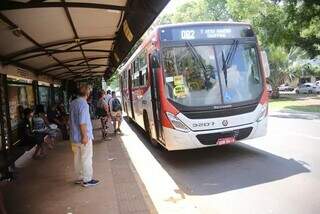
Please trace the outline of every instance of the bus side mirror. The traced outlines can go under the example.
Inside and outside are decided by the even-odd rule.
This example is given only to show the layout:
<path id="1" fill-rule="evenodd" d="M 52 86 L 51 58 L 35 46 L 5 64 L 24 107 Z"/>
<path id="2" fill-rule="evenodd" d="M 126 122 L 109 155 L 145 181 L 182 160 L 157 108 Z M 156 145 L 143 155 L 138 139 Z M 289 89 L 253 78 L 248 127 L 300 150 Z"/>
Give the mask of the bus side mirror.
<path id="1" fill-rule="evenodd" d="M 160 65 L 159 54 L 157 50 L 155 50 L 151 55 L 151 67 L 154 69 L 156 69 L 160 67 Z"/>
<path id="2" fill-rule="evenodd" d="M 267 78 L 270 77 L 270 70 L 268 61 L 267 54 L 265 51 L 261 51 L 262 61 L 263 68 L 265 73 L 265 77 Z"/>

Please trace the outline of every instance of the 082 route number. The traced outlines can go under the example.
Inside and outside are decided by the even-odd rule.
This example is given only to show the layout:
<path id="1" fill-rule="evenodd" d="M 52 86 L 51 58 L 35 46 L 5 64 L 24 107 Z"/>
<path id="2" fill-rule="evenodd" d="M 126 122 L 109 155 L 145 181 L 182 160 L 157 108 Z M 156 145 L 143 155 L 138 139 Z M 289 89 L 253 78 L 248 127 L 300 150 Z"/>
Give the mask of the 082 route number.
<path id="1" fill-rule="evenodd" d="M 195 39 L 195 31 L 193 30 L 182 30 L 181 33 L 181 39 L 189 40 L 190 39 Z"/>

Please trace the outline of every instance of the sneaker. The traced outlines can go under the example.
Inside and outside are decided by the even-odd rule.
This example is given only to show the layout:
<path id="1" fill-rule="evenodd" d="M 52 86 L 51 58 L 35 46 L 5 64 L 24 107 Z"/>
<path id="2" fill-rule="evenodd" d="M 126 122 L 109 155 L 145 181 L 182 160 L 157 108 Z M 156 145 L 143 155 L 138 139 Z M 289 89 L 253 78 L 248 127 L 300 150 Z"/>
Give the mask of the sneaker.
<path id="1" fill-rule="evenodd" d="M 74 184 L 78 184 L 76 185 L 81 184 L 83 183 L 83 181 L 79 179 L 79 180 L 74 181 Z"/>
<path id="2" fill-rule="evenodd" d="M 92 179 L 91 181 L 87 182 L 83 182 L 82 185 L 84 187 L 88 187 L 97 185 L 99 182 L 99 180 L 96 180 Z"/>

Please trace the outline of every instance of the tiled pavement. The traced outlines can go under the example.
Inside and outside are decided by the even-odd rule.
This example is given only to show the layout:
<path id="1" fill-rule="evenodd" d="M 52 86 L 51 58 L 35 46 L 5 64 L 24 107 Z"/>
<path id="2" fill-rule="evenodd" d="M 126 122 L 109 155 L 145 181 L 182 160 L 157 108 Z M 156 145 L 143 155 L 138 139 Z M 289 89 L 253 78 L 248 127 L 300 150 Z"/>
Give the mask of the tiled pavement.
<path id="1" fill-rule="evenodd" d="M 138 213 L 157 213 L 146 191 L 144 186 L 136 172 L 127 153 L 122 144 L 121 138 L 117 136 L 111 141 L 101 141 L 100 130 L 96 129 L 95 134 L 93 166 L 94 168 L 94 176 L 102 182 L 99 185 L 94 187 L 86 188 L 73 184 L 74 176 L 72 154 L 70 146 L 68 142 L 59 142 L 46 159 L 35 161 L 31 159 L 32 152 L 28 152 L 17 164 L 18 168 L 17 180 L 4 186 L 3 192 L 5 197 L 5 203 L 9 214 L 58 214 L 62 213 L 69 214 L 115 214 L 119 213 L 123 214 Z M 98 127 L 98 121 L 95 121 L 95 126 Z"/>

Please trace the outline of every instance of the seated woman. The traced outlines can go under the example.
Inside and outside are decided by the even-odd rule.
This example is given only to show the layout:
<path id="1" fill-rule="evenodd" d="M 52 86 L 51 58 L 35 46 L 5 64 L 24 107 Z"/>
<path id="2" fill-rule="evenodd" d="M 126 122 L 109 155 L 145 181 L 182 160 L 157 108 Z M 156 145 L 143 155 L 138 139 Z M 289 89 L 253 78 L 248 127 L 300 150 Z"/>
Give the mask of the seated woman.
<path id="1" fill-rule="evenodd" d="M 54 140 L 56 136 L 56 130 L 54 130 L 50 129 L 48 120 L 44 110 L 44 106 L 40 104 L 36 106 L 36 110 L 34 115 L 33 117 L 34 133 L 46 135 L 45 141 L 50 149 L 52 149 L 53 148 Z"/>
<path id="2" fill-rule="evenodd" d="M 49 123 L 51 123 L 56 124 L 61 131 L 63 139 L 64 140 L 68 140 L 68 134 L 67 127 L 62 114 L 59 109 L 58 109 L 56 105 L 52 105 L 50 109 L 49 108 L 47 116 Z"/>
<path id="3" fill-rule="evenodd" d="M 20 126 L 19 134 L 21 135 L 22 140 L 21 144 L 27 146 L 32 146 L 36 145 L 36 150 L 33 156 L 34 159 L 40 158 L 45 156 L 46 152 L 43 143 L 44 143 L 44 139 L 46 136 L 46 134 L 42 134 L 36 133 L 34 131 L 34 127 L 32 121 L 33 116 L 33 112 L 30 108 L 26 108 L 25 110 L 24 108 L 24 118 L 21 123 Z"/>

